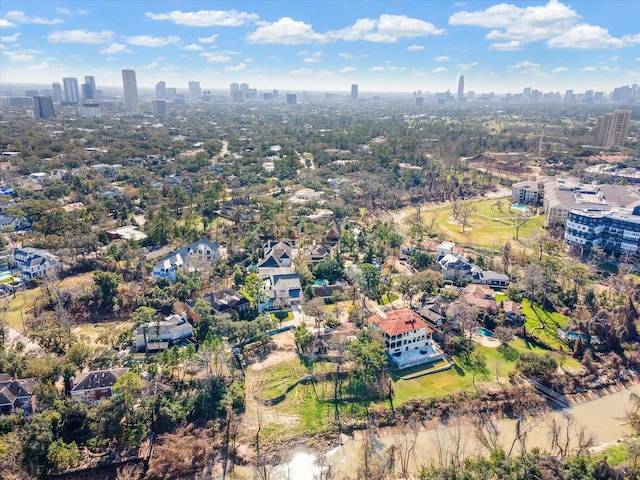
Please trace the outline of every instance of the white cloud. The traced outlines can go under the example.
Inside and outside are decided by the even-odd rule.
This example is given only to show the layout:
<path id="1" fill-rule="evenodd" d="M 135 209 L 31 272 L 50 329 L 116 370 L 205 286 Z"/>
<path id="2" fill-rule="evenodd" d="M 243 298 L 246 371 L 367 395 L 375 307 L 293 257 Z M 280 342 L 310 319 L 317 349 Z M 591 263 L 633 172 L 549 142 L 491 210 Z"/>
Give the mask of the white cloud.
<path id="1" fill-rule="evenodd" d="M 108 43 L 113 36 L 113 32 L 109 31 L 91 31 L 76 29 L 77 30 L 55 31 L 48 35 L 47 39 L 51 43 L 72 43 L 95 44 Z"/>
<path id="2" fill-rule="evenodd" d="M 497 43 L 493 43 L 489 45 L 489 50 L 504 51 L 515 51 L 522 50 L 523 46 L 522 42 L 518 40 L 513 40 L 507 42 Z"/>
<path id="3" fill-rule="evenodd" d="M 205 49 L 202 46 L 194 43 L 193 43 L 184 47 L 184 50 L 191 51 L 202 51 Z"/>
<path id="4" fill-rule="evenodd" d="M 31 24 L 52 25 L 59 24 L 63 22 L 61 19 L 45 19 L 41 17 L 33 17 L 27 16 L 24 12 L 20 11 L 8 11 L 4 16 L 5 19 L 18 23 L 23 24 Z"/>
<path id="5" fill-rule="evenodd" d="M 3 18 L 0 18 L 0 28 L 3 28 L 16 27 L 16 25 Z"/>
<path id="6" fill-rule="evenodd" d="M 567 71 L 570 70 L 566 67 L 560 66 L 562 67 L 557 67 L 551 71 L 553 72 L 551 73 L 562 73 Z"/>
<path id="7" fill-rule="evenodd" d="M 484 10 L 456 12 L 449 19 L 449 25 L 476 26 L 492 29 L 485 38 L 489 40 L 519 41 L 523 43 L 528 43 L 547 39 L 561 34 L 573 26 L 579 17 L 576 11 L 556 0 L 550 0 L 546 5 L 522 7 L 504 3 L 494 5 Z"/>
<path id="8" fill-rule="evenodd" d="M 328 32 L 327 37 L 334 40 L 357 41 L 363 40 L 367 41 L 387 43 L 394 43 L 403 38 L 411 38 L 443 34 L 445 30 L 436 28 L 433 24 L 419 19 L 408 17 L 405 15 L 395 15 L 383 14 L 377 19 L 373 19 L 367 18 L 359 19 L 351 26 L 339 30 Z"/>
<path id="9" fill-rule="evenodd" d="M 339 71 L 342 73 L 347 73 L 356 71 L 356 68 L 355 68 L 351 66 L 348 66 L 343 68 Z"/>
<path id="10" fill-rule="evenodd" d="M 338 53 L 338 57 L 345 59 L 353 59 L 356 57 L 352 54 L 346 53 L 340 52 L 342 53 Z"/>
<path id="11" fill-rule="evenodd" d="M 122 53 L 132 53 L 125 44 L 121 44 L 116 42 L 114 42 L 104 49 L 101 50 L 100 53 L 109 55 L 113 54 Z"/>
<path id="12" fill-rule="evenodd" d="M 218 36 L 218 34 L 213 34 L 208 37 L 198 37 L 198 41 L 201 43 L 205 43 L 206 44 L 211 43 L 215 43 L 216 40 Z"/>
<path id="13" fill-rule="evenodd" d="M 580 71 L 585 72 L 595 72 L 597 71 L 597 67 L 591 66 L 587 66 L 589 67 L 585 67 L 581 69 L 580 70 Z"/>
<path id="14" fill-rule="evenodd" d="M 336 77 L 336 73 L 330 70 L 322 69 L 318 72 L 318 76 L 323 77 Z"/>
<path id="15" fill-rule="evenodd" d="M 612 56 L 611 58 L 610 56 L 610 61 L 612 61 L 616 62 L 620 60 L 620 57 L 618 56 Z"/>
<path id="16" fill-rule="evenodd" d="M 86 10 L 80 9 L 73 10 L 66 8 L 62 7 L 58 7 L 57 9 L 56 7 L 56 12 L 63 15 L 84 15 L 88 12 Z"/>
<path id="17" fill-rule="evenodd" d="M 275 22 L 262 25 L 255 31 L 245 36 L 248 43 L 265 43 L 272 44 L 293 45 L 313 43 L 322 43 L 326 42 L 325 36 L 314 31 L 311 25 L 303 22 L 294 20 L 289 17 L 283 17 Z"/>
<path id="18" fill-rule="evenodd" d="M 221 52 L 205 52 L 200 54 L 207 59 L 207 61 L 211 63 L 229 63 L 232 59 L 231 57 Z"/>
<path id="19" fill-rule="evenodd" d="M 223 71 L 226 72 L 238 72 L 242 71 L 246 69 L 246 64 L 244 63 L 240 63 L 234 66 L 230 66 L 224 69 Z"/>
<path id="20" fill-rule="evenodd" d="M 180 37 L 176 36 L 160 37 L 149 35 L 138 35 L 134 36 L 123 37 L 128 44 L 139 46 L 152 47 L 152 48 L 178 44 L 180 41 Z"/>
<path id="21" fill-rule="evenodd" d="M 152 62 L 142 67 L 140 67 L 144 70 L 153 70 L 158 68 L 159 67 L 159 63 L 156 61 L 152 61 Z"/>
<path id="22" fill-rule="evenodd" d="M 381 66 L 376 66 L 369 68 L 368 71 L 373 72 L 384 71 L 385 69 L 385 67 Z"/>
<path id="23" fill-rule="evenodd" d="M 469 62 L 471 63 L 462 64 L 458 64 L 457 66 L 460 70 L 465 71 L 473 70 L 478 64 L 478 62 Z"/>
<path id="24" fill-rule="evenodd" d="M 48 62 L 45 61 L 41 62 L 41 63 L 27 67 L 28 70 L 37 71 L 46 70 L 50 67 L 49 66 Z"/>
<path id="25" fill-rule="evenodd" d="M 251 22 L 255 22 L 259 20 L 259 16 L 253 13 L 241 12 L 234 9 L 230 10 L 204 10 L 185 12 L 177 10 L 167 13 L 155 14 L 151 12 L 145 13 L 145 16 L 153 20 L 170 20 L 176 24 L 183 25 L 200 27 L 223 26 L 240 26 Z"/>
<path id="26" fill-rule="evenodd" d="M 304 59 L 303 58 L 303 63 L 316 63 L 320 61 L 320 59 L 313 57 L 308 57 Z"/>
<path id="27" fill-rule="evenodd" d="M 524 61 L 518 62 L 515 64 L 509 67 L 509 68 L 513 69 L 534 68 L 539 68 L 540 64 L 535 63 L 528 61 Z"/>
<path id="28" fill-rule="evenodd" d="M 434 69 L 433 68 L 432 73 L 443 73 L 448 71 L 448 68 L 444 67 L 438 67 Z"/>
<path id="29" fill-rule="evenodd" d="M 628 35 L 618 38 L 612 37 L 606 29 L 584 23 L 579 23 L 580 15 L 569 6 L 565 5 L 558 0 L 549 0 L 546 5 L 521 7 L 516 5 L 504 3 L 494 5 L 484 10 L 456 12 L 449 19 L 449 25 L 477 26 L 491 29 L 484 38 L 495 42 L 490 45 L 490 50 L 505 51 L 519 50 L 525 45 L 532 42 L 545 41 L 547 46 L 551 48 L 591 49 L 598 48 L 618 48 L 629 47 L 640 43 L 640 34 Z"/>
<path id="30" fill-rule="evenodd" d="M 446 62 L 451 60 L 452 59 L 448 56 L 438 56 L 433 59 L 433 60 L 437 62 Z"/>
<path id="31" fill-rule="evenodd" d="M 29 54 L 30 53 L 21 52 L 3 51 L 3 54 L 9 58 L 9 60 L 16 62 L 22 62 L 31 61 L 34 59 L 33 55 Z"/>
<path id="32" fill-rule="evenodd" d="M 292 70 L 290 73 L 293 75 L 309 75 L 314 73 L 314 71 L 310 69 L 306 68 L 303 68 L 301 69 Z"/>
<path id="33" fill-rule="evenodd" d="M 552 48 L 596 49 L 599 48 L 620 48 L 629 47 L 640 43 L 640 34 L 630 35 L 626 35 L 620 38 L 612 37 L 607 30 L 601 27 L 584 24 L 576 26 L 549 40 L 546 44 Z"/>
<path id="34" fill-rule="evenodd" d="M 413 45 L 409 45 L 411 46 L 407 47 L 407 50 L 413 52 L 420 51 L 424 50 L 424 46 L 420 45 L 415 45 L 415 44 Z"/>
<path id="35" fill-rule="evenodd" d="M 10 36 L 0 36 L 0 41 L 5 42 L 15 42 L 17 41 L 19 36 L 20 36 L 20 33 L 16 33 Z"/>

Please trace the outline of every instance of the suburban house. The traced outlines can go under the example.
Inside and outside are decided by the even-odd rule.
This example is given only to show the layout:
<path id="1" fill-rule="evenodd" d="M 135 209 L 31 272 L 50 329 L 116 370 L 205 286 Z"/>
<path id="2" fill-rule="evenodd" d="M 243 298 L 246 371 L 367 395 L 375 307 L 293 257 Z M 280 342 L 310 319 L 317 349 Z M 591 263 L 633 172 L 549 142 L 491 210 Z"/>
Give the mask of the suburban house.
<path id="1" fill-rule="evenodd" d="M 17 269 L 24 281 L 30 281 L 36 278 L 43 277 L 48 271 L 56 269 L 59 265 L 59 261 L 57 257 L 44 250 L 29 247 L 17 248 L 12 251 L 10 258 L 12 268 Z"/>
<path id="2" fill-rule="evenodd" d="M 449 253 L 438 260 L 436 264 L 440 269 L 445 280 L 452 280 L 462 278 L 470 278 L 472 275 L 474 266 L 462 257 L 452 253 Z"/>
<path id="3" fill-rule="evenodd" d="M 292 245 L 288 242 L 281 242 L 269 241 L 263 245 L 263 257 L 258 264 L 258 272 L 264 283 L 264 290 L 265 298 L 259 309 L 287 309 L 295 305 L 301 305 L 303 300 L 301 281 L 299 274 L 294 271 Z"/>
<path id="4" fill-rule="evenodd" d="M 220 289 L 206 294 L 201 298 L 211 305 L 211 313 L 215 314 L 226 313 L 233 311 L 237 312 L 241 316 L 247 312 L 250 307 L 250 303 L 246 297 L 232 288 Z M 192 302 L 187 302 L 187 307 L 190 311 L 190 318 L 196 313 L 192 311 L 195 301 Z"/>
<path id="5" fill-rule="evenodd" d="M 176 281 L 178 270 L 181 269 L 187 273 L 208 270 L 216 263 L 220 256 L 220 246 L 218 242 L 213 242 L 206 238 L 203 238 L 172 252 L 168 255 L 156 263 L 153 268 L 153 275 L 163 278 L 168 278 L 172 281 Z"/>
<path id="6" fill-rule="evenodd" d="M 162 351 L 180 342 L 191 338 L 193 334 L 193 327 L 187 320 L 187 315 L 184 313 L 181 315 L 174 314 L 167 317 L 162 321 L 145 323 L 137 327 L 134 346 L 137 351 Z"/>
<path id="7" fill-rule="evenodd" d="M 514 324 L 519 324 L 522 322 L 523 318 L 522 318 L 520 305 L 516 302 L 509 299 L 507 299 L 502 302 L 502 308 L 506 317 Z"/>
<path id="8" fill-rule="evenodd" d="M 495 293 L 491 288 L 484 285 L 472 284 L 467 286 L 464 290 L 463 298 L 470 304 L 475 306 L 481 310 L 493 314 L 498 313 L 498 306 L 495 297 Z"/>
<path id="9" fill-rule="evenodd" d="M 386 312 L 385 317 L 377 315 L 368 318 L 368 324 L 383 331 L 385 346 L 389 360 L 396 368 L 402 369 L 438 360 L 443 358 L 443 352 L 432 339 L 433 329 L 417 313 L 410 309 L 403 309 Z"/>
<path id="10" fill-rule="evenodd" d="M 21 410 L 26 414 L 33 413 L 36 409 L 36 399 L 33 393 L 35 387 L 40 384 L 40 378 L 14 379 L 9 373 L 0 373 L 0 414 L 8 414 L 15 413 Z"/>
<path id="11" fill-rule="evenodd" d="M 0 229 L 5 231 L 12 230 L 23 230 L 29 228 L 31 225 L 31 223 L 26 216 L 15 217 L 11 216 L 3 215 L 0 218 Z"/>
<path id="12" fill-rule="evenodd" d="M 78 374 L 74 379 L 72 377 L 71 398 L 91 406 L 98 404 L 100 400 L 112 397 L 114 393 L 112 389 L 119 377 L 128 371 L 127 367 L 126 368 L 113 369 L 93 371 Z"/>
<path id="13" fill-rule="evenodd" d="M 322 260 L 331 258 L 331 251 L 326 247 L 322 245 L 311 245 L 303 248 L 300 252 L 300 256 L 305 259 L 308 259 L 312 264 L 316 264 Z"/>
<path id="14" fill-rule="evenodd" d="M 510 280 L 508 276 L 504 274 L 499 273 L 489 270 L 485 270 L 475 269 L 472 273 L 471 282 L 475 284 L 479 284 L 484 285 L 495 288 L 506 288 L 509 284 Z"/>

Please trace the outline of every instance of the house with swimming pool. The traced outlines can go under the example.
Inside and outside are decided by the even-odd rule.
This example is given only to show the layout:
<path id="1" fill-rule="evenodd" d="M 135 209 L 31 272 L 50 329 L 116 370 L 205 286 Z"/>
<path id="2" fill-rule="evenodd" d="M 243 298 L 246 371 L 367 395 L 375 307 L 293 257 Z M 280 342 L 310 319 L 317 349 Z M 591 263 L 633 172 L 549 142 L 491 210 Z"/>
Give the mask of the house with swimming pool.
<path id="1" fill-rule="evenodd" d="M 423 320 L 419 314 L 410 309 L 402 309 L 386 312 L 384 316 L 376 315 L 368 318 L 369 325 L 382 331 L 384 338 L 384 344 L 391 365 L 398 369 L 403 369 L 436 361 L 442 359 L 444 354 L 440 347 L 432 339 L 433 329 Z"/>

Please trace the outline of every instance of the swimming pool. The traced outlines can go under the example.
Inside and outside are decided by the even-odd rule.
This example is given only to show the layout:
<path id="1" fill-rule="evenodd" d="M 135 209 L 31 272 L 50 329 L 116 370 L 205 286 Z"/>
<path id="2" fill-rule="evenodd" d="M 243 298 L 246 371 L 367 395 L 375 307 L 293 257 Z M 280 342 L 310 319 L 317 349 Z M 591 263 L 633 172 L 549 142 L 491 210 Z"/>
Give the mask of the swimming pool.
<path id="1" fill-rule="evenodd" d="M 10 271 L 2 271 L 4 272 L 0 272 L 0 282 L 2 282 L 8 280 L 12 278 L 12 275 Z"/>
<path id="2" fill-rule="evenodd" d="M 474 331 L 478 334 L 485 337 L 492 338 L 494 337 L 494 333 L 489 330 L 484 328 L 478 328 Z"/>
<path id="3" fill-rule="evenodd" d="M 513 204 L 509 206 L 512 209 L 525 212 L 528 211 L 528 207 L 524 205 L 518 204 Z"/>

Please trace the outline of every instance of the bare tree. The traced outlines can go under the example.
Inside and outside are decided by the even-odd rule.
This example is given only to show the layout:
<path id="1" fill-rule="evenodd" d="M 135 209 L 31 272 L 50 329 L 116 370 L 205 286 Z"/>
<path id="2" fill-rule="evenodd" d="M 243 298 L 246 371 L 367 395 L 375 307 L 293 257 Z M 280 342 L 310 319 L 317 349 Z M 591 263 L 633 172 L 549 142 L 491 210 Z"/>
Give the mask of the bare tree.
<path id="1" fill-rule="evenodd" d="M 530 218 L 526 215 L 525 215 L 521 213 L 511 218 L 510 217 L 511 224 L 512 223 L 516 230 L 516 234 L 515 239 L 517 242 L 519 239 L 519 232 L 521 227 L 525 226 L 529 219 Z"/>
<path id="2" fill-rule="evenodd" d="M 494 416 L 485 412 L 479 412 L 472 417 L 475 436 L 479 443 L 489 451 L 495 451 L 501 448 L 500 433 Z"/>
<path id="3" fill-rule="evenodd" d="M 427 219 L 426 226 L 427 224 L 427 234 L 428 236 L 432 236 L 435 223 L 437 219 L 437 214 L 434 210 L 433 212 L 431 212 Z"/>
<path id="4" fill-rule="evenodd" d="M 465 233 L 465 229 L 469 222 L 469 218 L 472 213 L 476 212 L 477 206 L 472 204 L 469 202 L 462 202 L 459 208 L 459 214 L 460 220 L 462 224 L 462 233 Z"/>
<path id="5" fill-rule="evenodd" d="M 400 474 L 402 478 L 408 478 L 410 472 L 409 470 L 411 462 L 414 457 L 418 434 L 417 423 L 415 419 L 411 418 L 401 426 L 401 436 L 396 445 L 397 457 L 398 455 L 400 466 Z"/>

